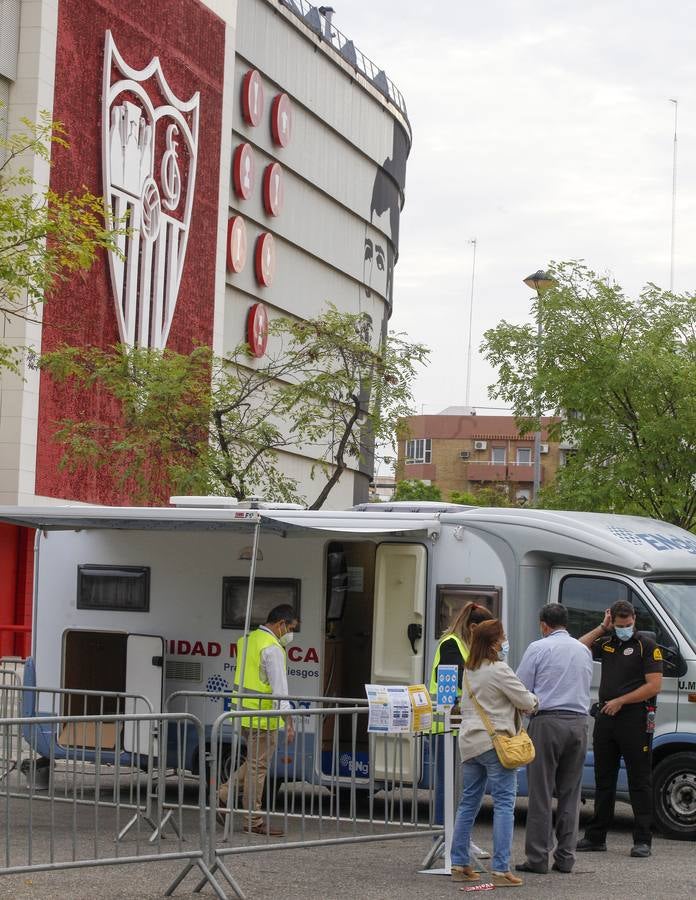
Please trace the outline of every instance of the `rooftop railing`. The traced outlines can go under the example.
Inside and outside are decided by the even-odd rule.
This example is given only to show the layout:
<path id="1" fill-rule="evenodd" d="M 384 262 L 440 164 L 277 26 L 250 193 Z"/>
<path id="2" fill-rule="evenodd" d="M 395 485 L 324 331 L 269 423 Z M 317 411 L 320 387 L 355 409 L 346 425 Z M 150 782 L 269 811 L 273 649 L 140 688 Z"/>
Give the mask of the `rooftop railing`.
<path id="1" fill-rule="evenodd" d="M 405 101 L 401 93 L 386 73 L 356 47 L 354 43 L 339 31 L 332 22 L 332 15 L 324 14 L 325 7 L 315 7 L 305 0 L 279 0 L 280 4 L 297 16 L 325 42 L 331 45 L 341 56 L 348 63 L 359 72 L 397 108 L 408 121 Z"/>

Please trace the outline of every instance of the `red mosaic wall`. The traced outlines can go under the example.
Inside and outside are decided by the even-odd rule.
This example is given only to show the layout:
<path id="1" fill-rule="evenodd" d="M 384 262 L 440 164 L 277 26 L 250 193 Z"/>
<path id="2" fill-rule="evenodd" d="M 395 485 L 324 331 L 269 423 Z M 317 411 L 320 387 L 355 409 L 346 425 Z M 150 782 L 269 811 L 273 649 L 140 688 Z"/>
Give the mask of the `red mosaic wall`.
<path id="1" fill-rule="evenodd" d="M 71 146 L 55 153 L 50 186 L 58 191 L 79 190 L 81 186 L 102 195 L 102 74 L 105 34 L 108 29 L 127 64 L 139 70 L 159 55 L 168 84 L 177 96 L 187 100 L 196 90 L 200 91 L 200 126 L 196 188 L 185 266 L 167 347 L 185 353 L 196 343 L 212 344 L 225 34 L 224 22 L 195 0 L 60 0 L 59 6 L 54 117 L 66 126 Z M 58 467 L 63 451 L 54 438 L 56 422 L 65 417 L 102 418 L 114 414 L 107 400 L 96 391 L 88 394 L 54 384 L 42 375 L 39 411 L 39 439 L 37 453 L 36 494 L 116 505 L 129 503 L 112 472 L 104 470 L 75 474 Z M 73 279 L 50 297 L 44 308 L 43 350 L 52 349 L 61 344 L 109 346 L 120 341 L 106 255 L 102 255 L 88 275 Z"/>

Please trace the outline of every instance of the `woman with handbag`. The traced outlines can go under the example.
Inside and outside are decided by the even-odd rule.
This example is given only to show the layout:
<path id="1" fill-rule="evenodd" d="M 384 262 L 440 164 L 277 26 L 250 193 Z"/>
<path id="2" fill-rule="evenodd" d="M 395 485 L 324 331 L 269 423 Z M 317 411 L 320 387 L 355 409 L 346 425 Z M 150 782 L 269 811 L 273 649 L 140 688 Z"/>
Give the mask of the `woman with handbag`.
<path id="1" fill-rule="evenodd" d="M 491 882 L 497 887 L 519 886 L 524 882 L 510 871 L 510 862 L 514 821 L 514 807 L 517 790 L 517 766 L 527 764 L 534 756 L 533 746 L 521 725 L 521 713 L 532 713 L 538 706 L 536 697 L 528 691 L 503 659 L 507 651 L 507 642 L 501 621 L 494 619 L 481 623 L 474 629 L 463 675 L 461 706 L 462 718 L 459 736 L 463 788 L 456 816 L 451 852 L 453 880 L 478 881 L 480 876 L 471 865 L 469 850 L 470 835 L 488 784 L 493 801 L 493 856 L 491 868 Z"/>

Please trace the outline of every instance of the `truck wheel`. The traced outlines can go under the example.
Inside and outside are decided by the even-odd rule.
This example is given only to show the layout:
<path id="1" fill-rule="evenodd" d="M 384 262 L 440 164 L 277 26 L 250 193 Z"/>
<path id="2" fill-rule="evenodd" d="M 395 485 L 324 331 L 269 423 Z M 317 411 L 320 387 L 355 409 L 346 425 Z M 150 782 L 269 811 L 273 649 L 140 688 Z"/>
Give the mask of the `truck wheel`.
<path id="1" fill-rule="evenodd" d="M 671 838 L 684 840 L 696 838 L 696 753 L 682 752 L 667 757 L 655 767 L 653 775 L 654 813 L 656 824 L 660 832 Z"/>

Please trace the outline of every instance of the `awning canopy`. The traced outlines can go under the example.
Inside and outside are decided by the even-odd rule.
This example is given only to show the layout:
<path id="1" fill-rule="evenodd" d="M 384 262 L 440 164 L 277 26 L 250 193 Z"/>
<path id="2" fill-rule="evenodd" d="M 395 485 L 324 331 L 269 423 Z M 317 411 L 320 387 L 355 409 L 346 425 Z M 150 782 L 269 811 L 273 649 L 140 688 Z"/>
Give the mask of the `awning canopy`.
<path id="1" fill-rule="evenodd" d="M 288 536 L 305 534 L 310 532 L 368 536 L 428 533 L 438 529 L 437 517 L 428 513 L 411 513 L 404 515 L 389 513 L 382 515 L 351 511 L 261 510 L 229 508 L 108 507 L 107 506 L 50 506 L 0 507 L 0 522 L 44 530 L 109 530 L 168 531 L 216 531 L 251 532 L 259 523 L 262 529 Z"/>

